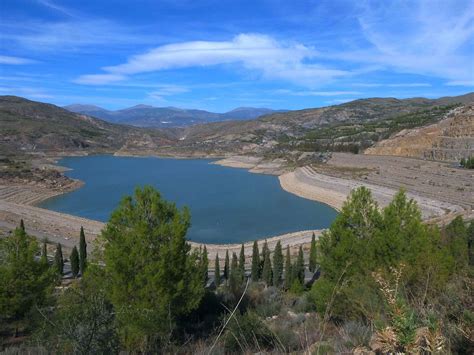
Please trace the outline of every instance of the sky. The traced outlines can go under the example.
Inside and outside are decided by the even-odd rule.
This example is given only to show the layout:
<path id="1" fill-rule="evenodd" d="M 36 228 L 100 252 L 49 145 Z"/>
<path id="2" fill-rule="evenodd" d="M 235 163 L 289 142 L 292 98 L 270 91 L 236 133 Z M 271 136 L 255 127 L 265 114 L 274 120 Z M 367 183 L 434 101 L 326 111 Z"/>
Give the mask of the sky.
<path id="1" fill-rule="evenodd" d="M 237 107 L 266 107 L 276 109 L 297 109 L 332 105 L 366 97 L 394 97 L 398 98 L 454 96 L 474 91 L 474 0 L 373 1 L 369 0 L 255 0 L 249 1 L 231 0 L 119 0 L 115 1 L 1 0 L 0 5 L 0 95 L 16 95 L 39 101 L 62 105 L 77 103 L 97 105 L 109 109 L 119 109 L 139 104 L 203 109 L 222 113 Z"/>

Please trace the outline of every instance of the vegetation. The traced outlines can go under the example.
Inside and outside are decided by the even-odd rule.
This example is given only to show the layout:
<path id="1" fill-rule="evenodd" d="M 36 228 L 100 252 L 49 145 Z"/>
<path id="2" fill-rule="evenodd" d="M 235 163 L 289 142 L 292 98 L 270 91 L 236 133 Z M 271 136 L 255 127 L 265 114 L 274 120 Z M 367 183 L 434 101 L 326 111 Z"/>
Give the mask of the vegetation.
<path id="1" fill-rule="evenodd" d="M 73 277 L 77 277 L 79 273 L 80 269 L 79 260 L 79 254 L 75 245 L 73 248 L 70 256 L 71 270 Z"/>
<path id="2" fill-rule="evenodd" d="M 461 159 L 460 163 L 461 167 L 468 169 L 474 169 L 474 156 L 472 156 L 466 159 L 465 158 Z"/>
<path id="3" fill-rule="evenodd" d="M 79 255 L 79 257 L 80 271 L 82 275 L 84 274 L 87 264 L 87 245 L 86 243 L 84 230 L 82 226 L 81 225 L 80 234 Z"/>
<path id="4" fill-rule="evenodd" d="M 472 353 L 474 321 L 472 286 L 474 271 L 474 222 L 467 223 L 459 216 L 443 229 L 423 223 L 416 203 L 401 190 L 386 208 L 380 209 L 367 189 L 362 187 L 353 191 L 333 224 L 319 239 L 312 238 L 307 259 L 301 246 L 293 257 L 288 245 L 284 254 L 279 241 L 271 252 L 266 241 L 259 255 L 258 244 L 254 243 L 250 278 L 246 278 L 241 255 L 226 253 L 224 272 L 226 282 L 219 282 L 220 268 L 218 254 L 215 260 L 216 290 L 204 289 L 209 264 L 206 247 L 192 251 L 185 238 L 190 221 L 189 213 L 162 199 L 159 193 L 151 188 L 136 189 L 135 196 L 123 199 L 98 239 L 96 260 L 90 262 L 83 275 L 59 292 L 53 292 L 53 286 L 59 284 L 56 261 L 51 266 L 40 257 L 44 253 L 23 228 L 17 228 L 12 236 L 0 239 L 0 298 L 1 322 L 9 326 L 1 332 L 12 336 L 20 330 L 27 331 L 29 338 L 25 343 L 34 348 L 33 352 L 76 353 L 117 353 L 121 351 L 149 353 L 352 353 Z M 320 276 L 313 284 L 304 277 L 309 267 Z"/>

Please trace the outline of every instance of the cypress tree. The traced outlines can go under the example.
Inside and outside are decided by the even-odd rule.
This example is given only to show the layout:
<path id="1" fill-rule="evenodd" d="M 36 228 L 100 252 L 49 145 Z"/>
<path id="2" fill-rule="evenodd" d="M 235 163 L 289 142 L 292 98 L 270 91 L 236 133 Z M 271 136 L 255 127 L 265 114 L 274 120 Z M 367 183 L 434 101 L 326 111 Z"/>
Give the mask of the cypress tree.
<path id="1" fill-rule="evenodd" d="M 73 277 L 77 277 L 78 274 L 80 269 L 79 260 L 79 255 L 76 246 L 74 246 L 70 256 L 71 269 Z"/>
<path id="2" fill-rule="evenodd" d="M 60 243 L 58 243 L 56 249 L 54 261 L 55 261 L 55 268 L 57 272 L 61 275 L 63 274 L 64 266 L 64 261 L 62 251 L 62 247 Z"/>
<path id="3" fill-rule="evenodd" d="M 221 281 L 220 268 L 219 257 L 218 253 L 216 253 L 215 266 L 215 283 L 217 287 L 220 285 Z"/>
<path id="4" fill-rule="evenodd" d="M 262 278 L 268 287 L 272 285 L 272 269 L 270 251 L 267 246 L 264 258 L 264 264 L 262 274 Z"/>
<path id="5" fill-rule="evenodd" d="M 208 253 L 205 244 L 201 255 L 201 269 L 203 284 L 206 285 L 208 280 L 208 270 L 209 266 Z"/>
<path id="6" fill-rule="evenodd" d="M 285 269 L 285 273 L 284 282 L 285 289 L 289 289 L 291 287 L 292 281 L 292 265 L 291 263 L 290 248 L 288 244 L 286 251 Z"/>
<path id="7" fill-rule="evenodd" d="M 43 242 L 41 256 L 41 261 L 43 264 L 47 264 L 48 263 L 47 256 L 47 244 L 45 239 Z"/>
<path id="8" fill-rule="evenodd" d="M 257 282 L 260 278 L 260 257 L 259 252 L 258 245 L 257 241 L 254 241 L 253 245 L 252 262 L 251 271 L 251 275 L 252 281 Z"/>
<path id="9" fill-rule="evenodd" d="M 313 272 L 316 270 L 317 262 L 317 253 L 315 235 L 313 231 L 312 237 L 310 250 L 309 261 L 309 269 L 312 273 Z"/>
<path id="10" fill-rule="evenodd" d="M 282 251 L 282 249 L 280 241 L 278 241 L 275 248 L 273 256 L 273 285 L 279 287 L 281 284 L 283 272 L 283 267 L 284 259 Z"/>
<path id="11" fill-rule="evenodd" d="M 240 269 L 238 265 L 238 260 L 237 256 L 235 252 L 233 252 L 230 270 L 229 281 L 229 285 L 230 289 L 234 292 L 240 287 L 242 279 L 240 273 Z"/>
<path id="12" fill-rule="evenodd" d="M 302 285 L 304 282 L 304 256 L 302 246 L 299 247 L 298 257 L 295 266 L 295 278 L 297 278 L 300 282 Z"/>
<path id="13" fill-rule="evenodd" d="M 227 282 L 228 278 L 229 280 L 230 272 L 229 274 L 230 268 L 229 253 L 227 249 L 226 251 L 225 262 L 224 269 L 224 273 L 223 275 Z"/>
<path id="14" fill-rule="evenodd" d="M 85 239 L 85 235 L 83 227 L 81 226 L 80 234 L 79 255 L 79 263 L 81 275 L 83 275 L 85 271 L 87 264 L 87 244 Z"/>
<path id="15" fill-rule="evenodd" d="M 23 219 L 21 219 L 20 222 L 20 227 L 21 231 L 25 232 L 25 227 Z"/>
<path id="16" fill-rule="evenodd" d="M 263 270 L 265 258 L 268 247 L 267 241 L 265 240 L 264 244 L 263 244 L 261 253 L 260 262 L 260 277 L 263 278 Z"/>
<path id="17" fill-rule="evenodd" d="M 242 276 L 245 276 L 245 254 L 244 245 L 242 242 L 239 258 L 239 268 Z"/>

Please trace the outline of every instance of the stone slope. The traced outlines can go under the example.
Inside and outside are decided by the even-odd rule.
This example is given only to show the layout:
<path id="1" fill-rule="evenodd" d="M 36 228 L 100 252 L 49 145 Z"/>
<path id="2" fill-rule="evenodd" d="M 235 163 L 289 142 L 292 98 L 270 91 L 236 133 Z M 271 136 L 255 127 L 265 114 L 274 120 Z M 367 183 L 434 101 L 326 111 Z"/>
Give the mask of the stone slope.
<path id="1" fill-rule="evenodd" d="M 413 157 L 427 159 L 449 161 L 458 161 L 462 158 L 468 157 L 474 154 L 474 105 L 467 105 L 453 109 L 447 114 L 444 119 L 432 125 L 401 131 L 389 138 L 378 143 L 374 146 L 366 150 L 364 154 L 375 155 L 387 155 Z"/>

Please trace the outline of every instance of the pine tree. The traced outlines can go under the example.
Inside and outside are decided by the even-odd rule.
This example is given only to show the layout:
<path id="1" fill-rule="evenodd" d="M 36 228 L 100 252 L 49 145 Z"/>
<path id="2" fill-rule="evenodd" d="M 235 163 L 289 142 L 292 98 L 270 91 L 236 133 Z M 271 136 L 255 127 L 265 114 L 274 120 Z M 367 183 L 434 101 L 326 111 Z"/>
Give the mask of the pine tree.
<path id="1" fill-rule="evenodd" d="M 81 226 L 80 234 L 79 255 L 79 261 L 80 271 L 81 275 L 83 275 L 85 271 L 87 264 L 87 244 L 85 239 L 85 235 L 83 227 Z"/>
<path id="2" fill-rule="evenodd" d="M 223 277 L 228 281 L 230 274 L 230 266 L 229 253 L 227 249 L 226 251 L 225 262 L 224 266 L 224 270 Z"/>
<path id="3" fill-rule="evenodd" d="M 208 271 L 209 265 L 208 254 L 207 249 L 205 244 L 201 254 L 201 269 L 203 284 L 206 285 L 208 280 Z"/>
<path id="4" fill-rule="evenodd" d="M 239 268 L 242 275 L 243 276 L 245 276 L 245 254 L 244 245 L 242 242 L 239 258 Z"/>
<path id="5" fill-rule="evenodd" d="M 283 272 L 283 264 L 284 260 L 280 241 L 278 241 L 275 248 L 273 256 L 273 285 L 279 287 L 281 284 Z"/>
<path id="6" fill-rule="evenodd" d="M 80 269 L 79 260 L 79 254 L 77 249 L 76 246 L 74 246 L 71 253 L 70 257 L 71 269 L 73 277 L 77 277 L 78 274 Z"/>
<path id="7" fill-rule="evenodd" d="M 221 281 L 220 269 L 219 256 L 217 252 L 215 262 L 215 283 L 217 287 L 220 285 Z"/>
<path id="8" fill-rule="evenodd" d="M 268 287 L 272 285 L 272 269 L 270 251 L 267 246 L 264 258 L 264 264 L 262 274 L 262 278 Z"/>
<path id="9" fill-rule="evenodd" d="M 312 237 L 310 250 L 309 261 L 309 269 L 312 273 L 313 272 L 316 270 L 317 262 L 317 253 L 315 235 L 313 231 Z"/>
<path id="10" fill-rule="evenodd" d="M 292 281 L 292 273 L 293 275 L 292 268 L 290 252 L 290 248 L 288 244 L 286 251 L 285 270 L 284 283 L 285 289 L 289 289 L 291 287 Z"/>
<path id="11" fill-rule="evenodd" d="M 20 222 L 20 228 L 24 233 L 25 231 L 25 227 L 23 219 L 21 219 Z"/>
<path id="12" fill-rule="evenodd" d="M 63 274 L 64 266 L 64 261 L 62 251 L 62 247 L 60 243 L 58 243 L 57 246 L 55 254 L 55 267 L 57 272 L 61 275 Z"/>
<path id="13" fill-rule="evenodd" d="M 254 241 L 253 248 L 252 258 L 251 275 L 252 281 L 257 282 L 260 278 L 260 257 L 259 252 L 258 245 L 257 241 Z"/>

